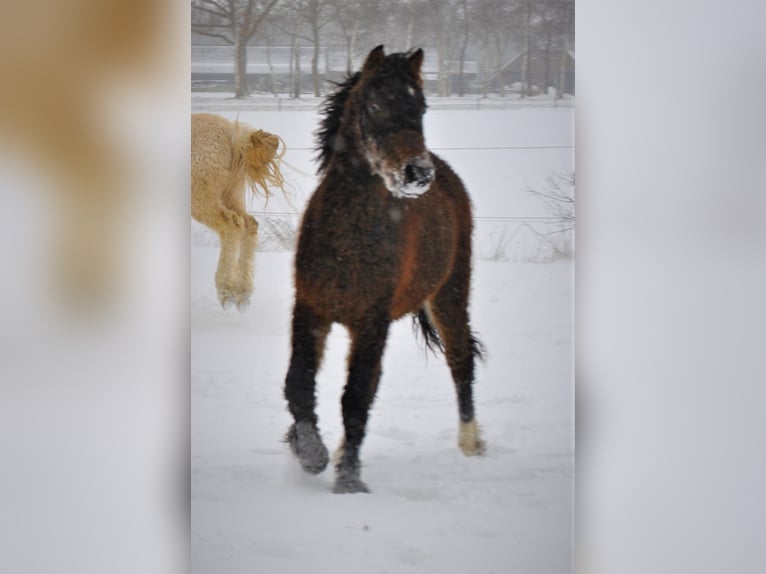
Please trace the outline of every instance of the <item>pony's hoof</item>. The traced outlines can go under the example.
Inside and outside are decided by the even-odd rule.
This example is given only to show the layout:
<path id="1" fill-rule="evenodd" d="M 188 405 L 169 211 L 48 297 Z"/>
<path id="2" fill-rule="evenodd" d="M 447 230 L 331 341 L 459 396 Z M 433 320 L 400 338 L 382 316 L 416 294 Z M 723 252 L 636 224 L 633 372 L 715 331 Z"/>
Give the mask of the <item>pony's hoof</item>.
<path id="1" fill-rule="evenodd" d="M 234 294 L 227 290 L 218 290 L 218 298 L 221 305 L 224 310 L 228 310 L 232 308 L 236 303 L 236 299 Z"/>
<path id="2" fill-rule="evenodd" d="M 357 477 L 352 478 L 350 477 L 342 478 L 344 477 L 338 477 L 333 488 L 333 493 L 339 494 L 362 493 L 369 493 L 370 491 L 366 484 L 362 480 Z"/>
<path id="3" fill-rule="evenodd" d="M 249 307 L 250 303 L 250 299 L 249 295 L 244 295 L 237 298 L 236 306 L 239 312 L 244 313 Z"/>
<path id="4" fill-rule="evenodd" d="M 328 451 L 321 439 L 314 425 L 305 421 L 301 421 L 291 426 L 287 434 L 286 439 L 290 446 L 292 452 L 298 459 L 304 471 L 311 474 L 318 474 L 325 470 L 329 461 Z"/>

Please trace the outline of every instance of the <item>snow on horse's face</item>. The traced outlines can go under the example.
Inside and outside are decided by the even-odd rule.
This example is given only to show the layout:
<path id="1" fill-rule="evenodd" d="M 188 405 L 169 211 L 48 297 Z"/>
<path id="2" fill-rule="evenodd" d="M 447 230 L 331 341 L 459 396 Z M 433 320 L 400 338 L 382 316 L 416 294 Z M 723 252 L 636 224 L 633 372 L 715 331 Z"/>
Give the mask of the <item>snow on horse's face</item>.
<path id="1" fill-rule="evenodd" d="M 426 147 L 423 135 L 422 120 L 426 106 L 421 84 L 420 69 L 424 55 L 420 49 L 406 58 L 395 59 L 385 58 L 380 51 L 373 50 L 365 63 L 356 95 L 360 100 L 360 114 L 358 127 L 365 150 L 365 157 L 372 171 L 383 179 L 386 187 L 395 197 L 416 197 L 428 191 L 434 178 L 434 164 Z"/>

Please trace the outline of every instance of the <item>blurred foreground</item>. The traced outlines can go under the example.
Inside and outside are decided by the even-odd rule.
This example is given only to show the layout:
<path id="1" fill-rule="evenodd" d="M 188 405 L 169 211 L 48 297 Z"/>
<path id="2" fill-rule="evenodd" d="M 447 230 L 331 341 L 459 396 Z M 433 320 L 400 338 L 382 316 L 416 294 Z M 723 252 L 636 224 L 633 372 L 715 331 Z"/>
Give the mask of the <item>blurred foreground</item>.
<path id="1" fill-rule="evenodd" d="M 0 24 L 0 197 L 0 241 L 4 271 L 0 287 L 0 448 L 3 454 L 0 481 L 0 572 L 171 572 L 183 568 L 187 475 L 185 386 L 188 368 L 187 304 L 188 162 L 188 5 L 170 10 L 169 3 L 146 0 L 34 0 L 6 6 Z"/>

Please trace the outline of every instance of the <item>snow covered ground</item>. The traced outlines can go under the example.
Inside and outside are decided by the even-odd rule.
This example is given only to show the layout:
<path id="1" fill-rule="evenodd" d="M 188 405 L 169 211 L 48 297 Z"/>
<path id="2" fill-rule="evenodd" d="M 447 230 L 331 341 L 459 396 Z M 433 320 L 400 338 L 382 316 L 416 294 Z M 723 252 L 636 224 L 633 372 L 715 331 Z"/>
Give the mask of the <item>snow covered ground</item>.
<path id="1" fill-rule="evenodd" d="M 384 359 L 383 375 L 362 451 L 363 476 L 372 494 L 332 495 L 332 468 L 316 477 L 305 475 L 281 440 L 291 421 L 281 391 L 289 357 L 289 323 L 292 301 L 291 252 L 257 252 L 254 300 L 245 314 L 220 309 L 212 280 L 218 255 L 217 243 L 205 239 L 206 230 L 194 224 L 191 241 L 191 340 L 192 571 L 217 574 L 246 572 L 425 573 L 501 573 L 558 574 L 572 570 L 574 444 L 572 338 L 573 265 L 570 259 L 548 264 L 485 260 L 477 252 L 472 299 L 473 326 L 489 350 L 487 360 L 477 368 L 476 409 L 489 448 L 486 457 L 465 459 L 456 446 L 457 410 L 453 387 L 444 359 L 425 354 L 406 319 L 393 325 Z M 426 115 L 426 141 L 450 162 L 467 184 L 478 216 L 535 216 L 542 208 L 520 189 L 544 181 L 550 172 L 572 171 L 572 109 L 530 107 L 522 109 L 473 111 L 431 110 Z M 318 118 L 315 111 L 245 111 L 239 119 L 281 135 L 288 144 L 287 173 L 299 211 L 315 185 L 312 134 Z M 345 330 L 337 326 L 331 332 L 318 385 L 320 427 L 328 447 L 333 450 L 341 437 L 340 399 L 348 341 Z M 288 209 L 275 197 L 265 210 Z M 237 112 L 226 108 L 220 115 L 235 117 Z M 265 209 L 255 201 L 253 211 Z"/>

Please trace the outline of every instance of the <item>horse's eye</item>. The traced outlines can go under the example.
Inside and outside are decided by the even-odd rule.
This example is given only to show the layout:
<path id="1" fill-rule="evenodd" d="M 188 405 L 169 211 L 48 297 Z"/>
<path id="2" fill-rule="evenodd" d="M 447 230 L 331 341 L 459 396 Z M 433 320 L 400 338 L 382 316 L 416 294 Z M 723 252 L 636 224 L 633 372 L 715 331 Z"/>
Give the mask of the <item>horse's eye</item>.
<path id="1" fill-rule="evenodd" d="M 369 112 L 374 114 L 379 112 L 381 110 L 381 106 L 375 102 L 372 102 L 368 104 L 368 108 Z"/>

